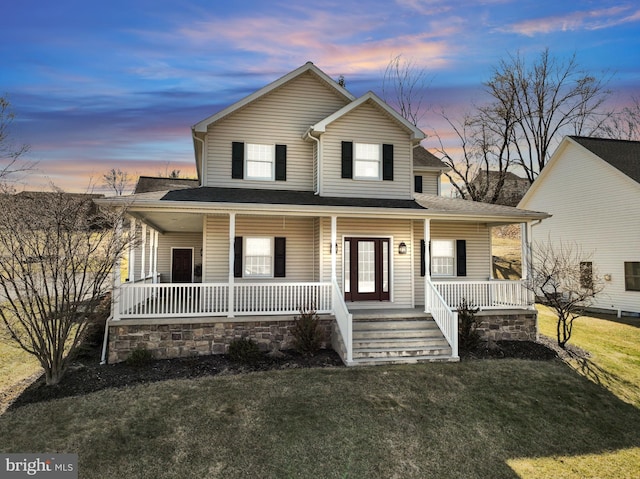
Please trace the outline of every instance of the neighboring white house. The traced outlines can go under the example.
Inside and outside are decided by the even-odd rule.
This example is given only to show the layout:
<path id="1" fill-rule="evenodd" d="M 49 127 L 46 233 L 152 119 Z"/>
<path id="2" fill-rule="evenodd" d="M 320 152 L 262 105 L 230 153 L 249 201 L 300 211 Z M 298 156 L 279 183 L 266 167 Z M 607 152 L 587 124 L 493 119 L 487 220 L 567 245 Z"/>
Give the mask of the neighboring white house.
<path id="1" fill-rule="evenodd" d="M 595 298 L 594 308 L 623 312 L 640 313 L 640 142 L 572 136 L 564 138 L 544 169 L 520 203 L 519 207 L 547 211 L 553 216 L 533 228 L 533 241 L 557 243 L 562 242 L 575 243 L 586 253 L 592 253 L 592 267 L 605 279 L 605 290 Z"/>
<path id="2" fill-rule="evenodd" d="M 302 308 L 314 308 L 321 314 L 328 338 L 347 364 L 385 360 L 457 359 L 457 321 L 455 310 L 463 297 L 493 314 L 494 320 L 500 322 L 500 311 L 511 311 L 505 326 L 491 324 L 490 334 L 512 339 L 530 339 L 536 335 L 535 312 L 521 281 L 491 281 L 491 226 L 509 224 L 528 224 L 549 215 L 507 207 L 438 197 L 443 164 L 419 145 L 426 135 L 371 92 L 357 98 L 310 62 L 254 93 L 192 126 L 192 133 L 198 178 L 196 187 L 168 182 L 167 191 L 155 191 L 157 182 L 137 189 L 148 192 L 104 200 L 100 203 L 126 206 L 132 219 L 130 231 L 140 239 L 140 246 L 130 251 L 128 282 L 114 287 L 113 320 L 109 322 L 109 361 L 121 361 L 135 347 L 148 347 L 158 358 L 224 352 L 231 339 L 247 335 L 266 348 L 287 347 L 293 316 Z"/>

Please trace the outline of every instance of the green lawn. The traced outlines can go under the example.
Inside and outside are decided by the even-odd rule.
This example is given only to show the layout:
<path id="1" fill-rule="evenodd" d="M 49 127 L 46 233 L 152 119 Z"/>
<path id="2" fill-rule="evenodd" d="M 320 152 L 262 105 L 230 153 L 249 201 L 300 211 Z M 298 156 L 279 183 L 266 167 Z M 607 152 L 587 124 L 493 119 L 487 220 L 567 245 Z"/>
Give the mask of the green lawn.
<path id="1" fill-rule="evenodd" d="M 0 340 L 0 415 L 6 407 L 6 401 L 13 393 L 9 391 L 14 389 L 15 384 L 20 382 L 42 370 L 36 359 L 19 348 L 13 346 L 4 340 Z"/>
<path id="2" fill-rule="evenodd" d="M 635 478 L 640 467 L 639 350 L 637 319 L 626 325 L 589 317 L 576 325 L 574 343 L 593 351 L 587 368 L 556 361 L 491 360 L 402 366 L 278 371 L 147 384 L 25 406 L 0 416 L 0 452 L 53 451 L 79 453 L 81 478 L 140 478 L 210 477 L 239 478 L 520 478 Z M 553 325 L 547 311 L 541 311 L 541 329 L 548 334 Z"/>
<path id="3" fill-rule="evenodd" d="M 575 320 L 573 333 L 568 345 L 574 344 L 591 353 L 591 359 L 584 361 L 570 360 L 571 365 L 594 382 L 601 384 L 606 387 L 623 400 L 640 408 L 640 318 L 624 317 L 618 320 L 615 315 L 592 315 Z M 538 306 L 539 313 L 539 329 L 541 333 L 556 339 L 556 320 L 551 309 L 543 306 Z"/>

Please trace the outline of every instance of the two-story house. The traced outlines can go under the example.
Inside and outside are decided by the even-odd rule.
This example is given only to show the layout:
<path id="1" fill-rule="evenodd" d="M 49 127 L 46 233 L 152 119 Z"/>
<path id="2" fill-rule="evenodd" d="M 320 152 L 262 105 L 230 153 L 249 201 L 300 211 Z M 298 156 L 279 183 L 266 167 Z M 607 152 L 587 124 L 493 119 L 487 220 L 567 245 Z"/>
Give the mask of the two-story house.
<path id="1" fill-rule="evenodd" d="M 484 309 L 492 334 L 515 339 L 530 339 L 536 336 L 536 314 L 521 282 L 492 281 L 490 228 L 495 225 L 522 223 L 526 234 L 528 224 L 548 215 L 509 207 L 438 197 L 443 164 L 419 145 L 426 135 L 371 92 L 357 98 L 309 62 L 236 103 L 194 125 L 192 132 L 199 187 L 143 193 L 107 200 L 102 204 L 126 205 L 132 219 L 130 232 L 138 237 L 140 244 L 130 251 L 128 281 L 115 284 L 113 317 L 109 322 L 109 361 L 121 361 L 134 347 L 148 347 L 158 358 L 224 352 L 231 339 L 248 336 L 267 348 L 288 347 L 293 316 L 302 308 L 314 308 L 321 316 L 327 339 L 347 363 L 457 359 L 457 307 L 463 297 Z"/>
<path id="2" fill-rule="evenodd" d="M 580 249 L 584 255 L 584 268 L 604 280 L 604 289 L 595 298 L 591 308 L 616 312 L 640 314 L 640 142 L 589 137 L 566 136 L 551 157 L 549 161 L 520 203 L 521 208 L 541 208 L 554 215 L 533 229 L 533 240 L 557 249 L 562 245 Z"/>

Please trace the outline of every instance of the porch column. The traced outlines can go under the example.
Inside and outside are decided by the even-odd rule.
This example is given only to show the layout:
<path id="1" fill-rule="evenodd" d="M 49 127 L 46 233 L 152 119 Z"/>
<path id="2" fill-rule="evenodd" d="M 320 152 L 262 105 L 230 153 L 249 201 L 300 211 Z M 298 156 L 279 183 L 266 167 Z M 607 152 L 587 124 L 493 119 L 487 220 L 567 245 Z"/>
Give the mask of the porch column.
<path id="1" fill-rule="evenodd" d="M 424 281 L 424 286 L 425 314 L 430 312 L 429 296 L 428 292 L 430 287 L 431 287 L 430 282 L 430 219 L 426 218 L 428 219 L 424 219 L 424 223 L 423 227 L 424 229 L 423 236 L 425 245 L 424 258 L 424 266 L 425 270 Z"/>
<path id="2" fill-rule="evenodd" d="M 227 317 L 231 318 L 234 317 L 234 306 L 235 302 L 234 293 L 234 271 L 235 249 L 235 213 L 229 213 L 229 249 L 228 264 L 229 262 L 228 271 L 228 312 Z"/>
<path id="3" fill-rule="evenodd" d="M 137 220 L 134 218 L 132 218 L 130 224 L 130 234 L 128 266 L 128 281 L 132 283 L 135 282 L 135 249 L 137 224 Z"/>
<path id="4" fill-rule="evenodd" d="M 521 223 L 521 246 L 522 276 L 521 274 L 522 280 L 527 280 L 529 275 L 530 248 L 529 239 L 528 223 Z"/>
<path id="5" fill-rule="evenodd" d="M 146 259 L 146 254 L 147 232 L 147 226 L 144 222 L 142 225 L 142 230 L 141 235 L 142 239 L 141 250 L 141 266 L 140 277 L 141 281 L 145 281 Z"/>
<path id="6" fill-rule="evenodd" d="M 156 231 L 150 228 L 149 233 L 149 256 L 148 260 L 149 266 L 147 275 L 151 278 L 152 282 L 154 282 L 153 276 L 153 270 L 154 248 L 154 242 Z"/>
<path id="7" fill-rule="evenodd" d="M 337 241 L 337 216 L 332 216 L 331 219 L 331 280 L 337 282 L 337 247 L 336 249 Z"/>
<path id="8" fill-rule="evenodd" d="M 157 278 L 158 276 L 157 268 L 158 244 L 159 232 L 155 230 L 153 245 L 153 273 L 152 271 L 153 277 L 153 282 L 159 282 Z"/>
<path id="9" fill-rule="evenodd" d="M 118 255 L 114 263 L 112 280 L 113 278 L 113 285 L 111 299 L 111 311 L 112 321 L 120 320 L 120 314 L 119 309 L 121 290 L 121 261 L 124 251 L 122 250 Z M 116 228 L 116 236 L 122 240 L 123 236 L 123 228 L 122 219 L 119 219 Z M 105 338 L 108 333 L 108 323 L 106 327 Z"/>

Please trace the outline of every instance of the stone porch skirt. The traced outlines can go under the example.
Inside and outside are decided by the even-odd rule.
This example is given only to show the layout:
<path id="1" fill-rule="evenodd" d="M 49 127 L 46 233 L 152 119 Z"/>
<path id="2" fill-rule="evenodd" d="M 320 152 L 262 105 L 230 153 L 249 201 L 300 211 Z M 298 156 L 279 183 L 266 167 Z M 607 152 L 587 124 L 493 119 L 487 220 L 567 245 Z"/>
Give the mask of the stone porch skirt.
<path id="1" fill-rule="evenodd" d="M 108 363 L 116 363 L 126 360 L 132 351 L 138 349 L 148 349 L 156 359 L 162 359 L 227 353 L 230 342 L 237 339 L 248 338 L 256 342 L 262 351 L 270 351 L 276 349 L 289 349 L 293 347 L 293 338 L 290 331 L 294 324 L 292 316 L 280 317 L 235 317 L 232 321 L 227 318 L 196 318 L 132 319 L 109 322 L 108 355 Z M 320 315 L 320 323 L 324 333 L 322 348 L 331 347 L 331 328 L 334 318 L 330 315 Z"/>

